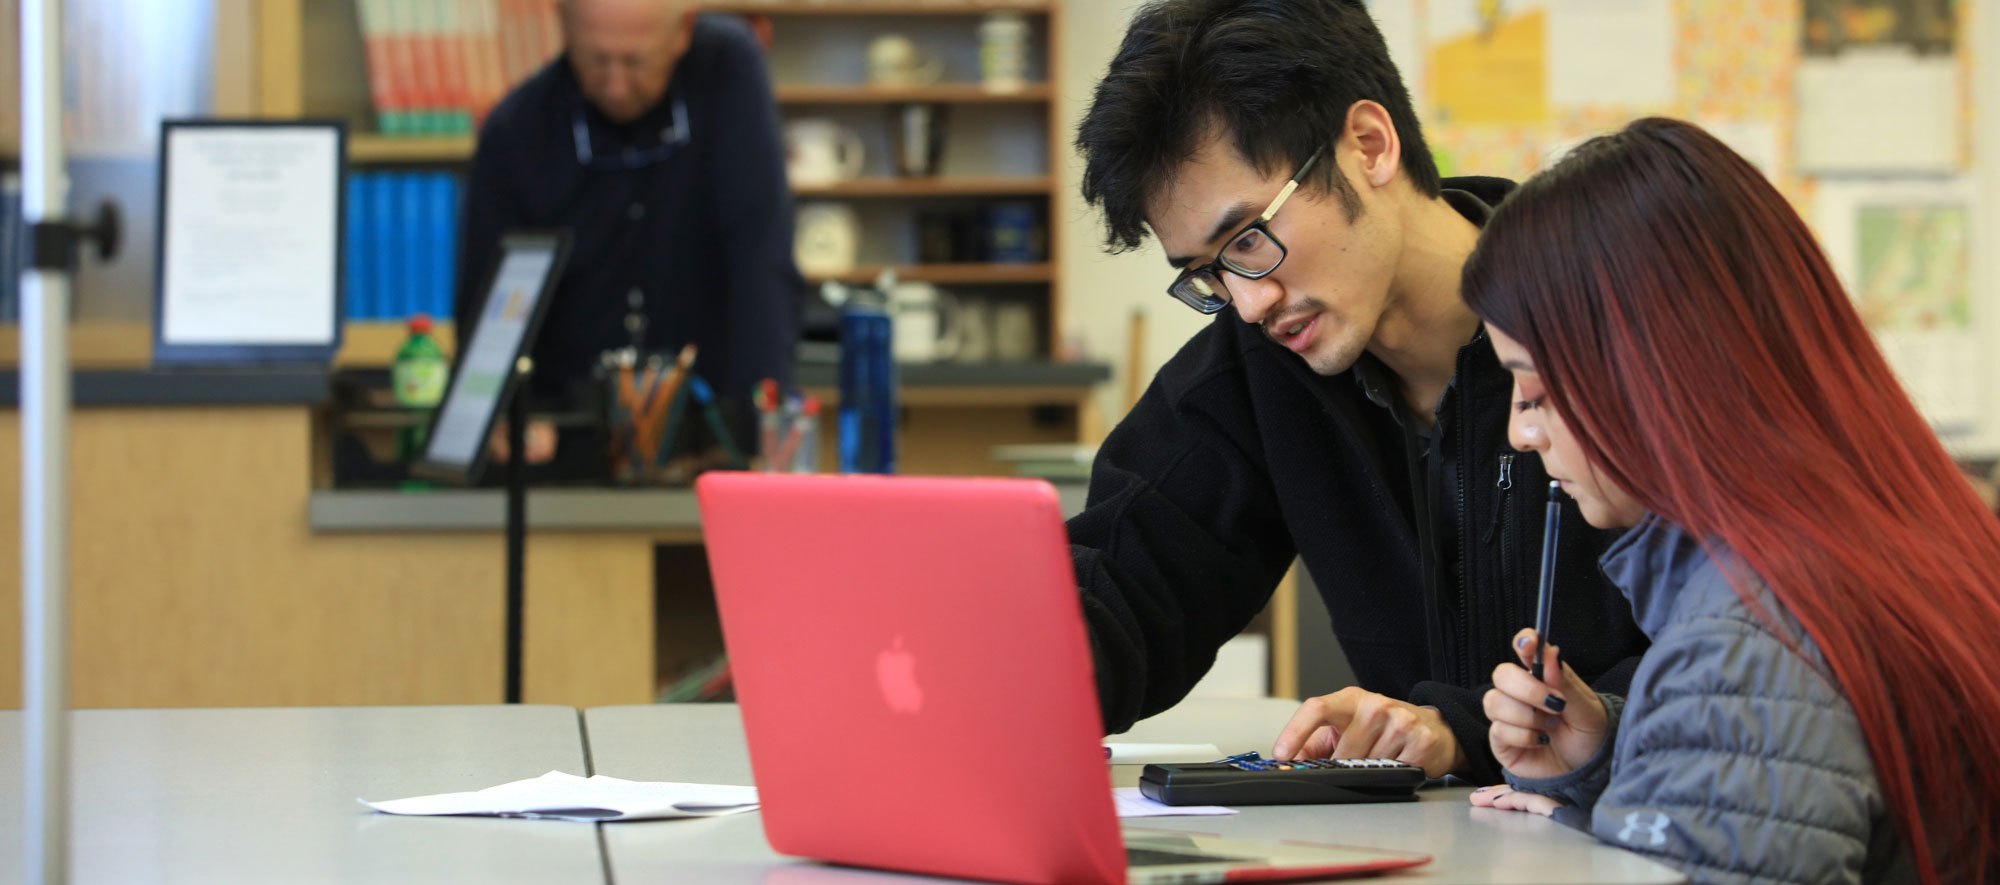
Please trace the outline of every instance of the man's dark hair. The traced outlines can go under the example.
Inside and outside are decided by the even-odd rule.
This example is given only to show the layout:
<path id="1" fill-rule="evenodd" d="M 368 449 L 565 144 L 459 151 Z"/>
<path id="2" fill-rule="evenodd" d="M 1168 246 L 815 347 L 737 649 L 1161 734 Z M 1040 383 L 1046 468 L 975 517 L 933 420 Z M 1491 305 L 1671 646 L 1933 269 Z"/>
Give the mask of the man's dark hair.
<path id="1" fill-rule="evenodd" d="M 1403 83 L 1377 27 L 1360 0 L 1154 0 L 1138 10 L 1078 130 L 1075 146 L 1086 161 L 1081 194 L 1105 213 L 1106 245 L 1112 252 L 1137 248 L 1146 236 L 1144 210 L 1215 125 L 1232 138 L 1240 157 L 1267 175 L 1280 167 L 1289 175 L 1319 147 L 1331 144 L 1344 129 L 1348 111 L 1357 100 L 1373 100 L 1386 108 L 1401 140 L 1401 165 L 1419 191 L 1434 197 L 1440 193 L 1440 178 Z M 1321 191 L 1336 187 L 1351 220 L 1359 211 L 1358 198 L 1331 161 L 1322 161 L 1301 187 Z"/>

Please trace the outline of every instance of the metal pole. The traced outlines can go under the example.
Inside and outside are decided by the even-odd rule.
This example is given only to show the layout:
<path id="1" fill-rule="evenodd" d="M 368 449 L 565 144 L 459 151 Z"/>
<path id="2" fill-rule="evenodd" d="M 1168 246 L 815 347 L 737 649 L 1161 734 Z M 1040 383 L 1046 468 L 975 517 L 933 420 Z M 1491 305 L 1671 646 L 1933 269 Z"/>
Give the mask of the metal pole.
<path id="1" fill-rule="evenodd" d="M 66 501 L 68 414 L 70 399 L 67 342 L 69 290 L 64 272 L 30 266 L 22 276 L 21 368 L 23 632 L 26 883 L 55 883 L 67 880 L 68 814 L 66 543 Z M 23 223 L 28 224 L 63 216 L 68 189 L 61 136 L 60 0 L 23 0 L 21 5 L 22 71 L 22 159 Z"/>
<path id="2" fill-rule="evenodd" d="M 526 428 L 528 421 L 527 401 L 531 362 L 526 356 L 516 363 L 513 390 L 507 406 L 509 457 L 505 470 L 505 551 L 506 561 L 504 699 L 507 704 L 521 704 L 523 685 L 523 634 L 526 518 Z"/>

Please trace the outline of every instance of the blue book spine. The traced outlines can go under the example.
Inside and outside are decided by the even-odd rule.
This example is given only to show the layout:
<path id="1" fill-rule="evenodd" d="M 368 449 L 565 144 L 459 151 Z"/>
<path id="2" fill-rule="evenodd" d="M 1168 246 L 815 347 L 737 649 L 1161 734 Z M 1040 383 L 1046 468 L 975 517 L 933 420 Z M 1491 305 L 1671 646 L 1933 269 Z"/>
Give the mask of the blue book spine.
<path id="1" fill-rule="evenodd" d="M 422 173 L 405 173 L 400 175 L 401 210 L 399 219 L 400 233 L 398 244 L 403 258 L 401 270 L 403 274 L 395 316 L 399 320 L 407 318 L 423 310 L 429 285 L 428 249 L 429 227 L 425 222 L 428 212 L 427 187 Z"/>
<path id="2" fill-rule="evenodd" d="M 449 172 L 439 172 L 434 182 L 433 209 L 436 226 L 433 266 L 435 270 L 433 289 L 433 315 L 440 318 L 450 317 L 454 287 L 457 221 L 457 187 L 455 177 Z"/>
<path id="3" fill-rule="evenodd" d="M 380 319 L 390 316 L 396 302 L 396 293 L 401 276 L 398 270 L 398 260 L 394 249 L 397 232 L 396 216 L 400 206 L 395 189 L 395 176 L 390 173 L 371 174 L 371 207 L 373 217 L 368 238 L 371 243 L 371 264 L 374 271 L 374 289 L 370 301 L 370 319 Z"/>
<path id="4" fill-rule="evenodd" d="M 369 175 L 351 172 L 347 182 L 345 216 L 345 273 L 344 291 L 346 302 L 344 314 L 347 319 L 365 319 L 371 316 L 370 293 L 375 281 L 368 259 L 370 258 L 369 225 L 373 219 L 369 207 Z"/>
<path id="5" fill-rule="evenodd" d="M 419 271 L 421 283 L 416 309 L 437 318 L 438 286 L 440 272 L 439 253 L 439 241 L 441 233 L 441 220 L 438 216 L 437 196 L 439 173 L 426 173 L 419 176 L 418 185 L 421 210 L 417 217 L 421 228 L 419 238 Z"/>

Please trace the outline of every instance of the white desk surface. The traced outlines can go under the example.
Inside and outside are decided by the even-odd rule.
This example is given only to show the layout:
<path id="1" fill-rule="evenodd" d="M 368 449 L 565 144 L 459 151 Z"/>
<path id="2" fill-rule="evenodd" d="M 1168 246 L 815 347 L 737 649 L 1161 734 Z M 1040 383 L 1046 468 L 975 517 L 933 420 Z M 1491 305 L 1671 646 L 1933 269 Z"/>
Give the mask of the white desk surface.
<path id="1" fill-rule="evenodd" d="M 84 883 L 202 882 L 206 883 L 429 882 L 603 882 L 605 873 L 593 824 L 472 818 L 409 818 L 376 814 L 355 802 L 483 788 L 556 770 L 586 773 L 577 710 L 553 706 L 464 706 L 126 710 L 83 710 L 72 716 L 71 882 Z M 22 716 L 17 710 L 0 714 L 0 884 L 22 878 Z"/>
<path id="2" fill-rule="evenodd" d="M 1421 802 L 1398 804 L 1248 807 L 1229 817 L 1145 819 L 1135 825 L 1265 839 L 1302 839 L 1429 853 L 1434 862 L 1392 879 L 1446 883 L 1677 883 L 1682 875 L 1536 815 L 1471 808 L 1462 789 L 1426 791 Z M 612 878 L 621 882 L 686 881 L 799 885 L 895 885 L 938 880 L 822 866 L 776 855 L 765 843 L 758 813 L 716 819 L 605 824 L 602 828 Z M 739 716 L 734 705 L 692 704 L 606 707 L 585 711 L 586 727 L 596 773 L 627 779 L 749 784 L 751 774 Z M 1298 706 L 1292 701 L 1267 699 L 1197 699 L 1140 724 L 1120 739 L 1150 742 L 1213 742 L 1226 752 L 1269 751 L 1271 742 Z M 1135 784 L 1140 766 L 1114 766 L 1115 783 Z"/>

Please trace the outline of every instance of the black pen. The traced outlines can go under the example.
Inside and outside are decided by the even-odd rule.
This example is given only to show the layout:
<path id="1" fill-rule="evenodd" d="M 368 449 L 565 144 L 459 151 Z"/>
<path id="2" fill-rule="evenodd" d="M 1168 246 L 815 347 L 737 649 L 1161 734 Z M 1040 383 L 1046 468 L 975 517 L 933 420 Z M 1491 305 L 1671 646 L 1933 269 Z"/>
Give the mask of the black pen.
<path id="1" fill-rule="evenodd" d="M 1538 682 L 1544 679 L 1544 652 L 1549 646 L 1548 637 L 1551 624 L 1555 562 L 1560 521 L 1562 493 L 1559 481 L 1550 481 L 1546 512 L 1535 629 L 1537 634 L 1536 652 L 1531 663 L 1531 672 Z"/>

